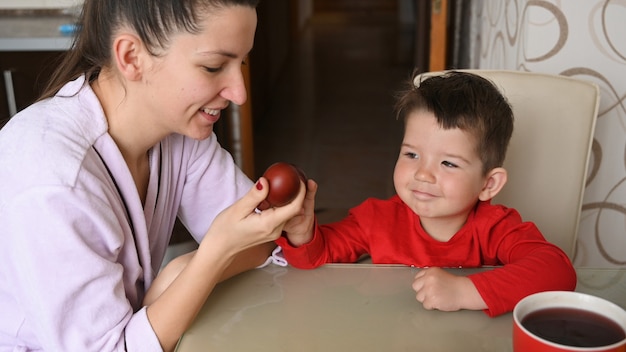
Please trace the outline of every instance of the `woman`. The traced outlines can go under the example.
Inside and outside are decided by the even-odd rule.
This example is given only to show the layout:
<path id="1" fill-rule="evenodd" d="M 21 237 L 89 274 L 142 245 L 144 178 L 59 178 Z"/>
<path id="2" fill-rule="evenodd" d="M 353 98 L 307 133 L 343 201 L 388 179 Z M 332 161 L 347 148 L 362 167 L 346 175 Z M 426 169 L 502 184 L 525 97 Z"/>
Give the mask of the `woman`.
<path id="1" fill-rule="evenodd" d="M 252 46 L 256 24 L 256 0 L 85 0 L 77 39 L 40 100 L 15 116 L 0 132 L 0 310 L 0 350 L 27 351 L 149 351 L 172 350 L 218 281 L 264 263 L 287 221 L 302 214 L 305 186 L 292 204 L 259 213 L 253 210 L 267 195 L 268 181 L 261 177 L 255 185 L 236 167 L 230 155 L 218 145 L 212 127 L 229 103 L 242 104 L 247 99 L 241 69 Z M 141 302 L 156 277 L 177 215 L 201 245 L 174 280 L 145 307 Z"/>

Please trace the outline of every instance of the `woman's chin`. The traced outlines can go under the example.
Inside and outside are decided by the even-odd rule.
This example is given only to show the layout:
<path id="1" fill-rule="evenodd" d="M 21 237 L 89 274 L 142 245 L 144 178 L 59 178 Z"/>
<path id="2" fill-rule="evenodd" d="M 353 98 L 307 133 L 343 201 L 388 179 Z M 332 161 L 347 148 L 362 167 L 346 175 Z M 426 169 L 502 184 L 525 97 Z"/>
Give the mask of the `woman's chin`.
<path id="1" fill-rule="evenodd" d="M 212 136 L 213 132 L 213 127 L 212 125 L 208 127 L 204 126 L 201 128 L 196 128 L 189 130 L 184 133 L 182 133 L 186 136 L 195 140 L 204 140 Z"/>

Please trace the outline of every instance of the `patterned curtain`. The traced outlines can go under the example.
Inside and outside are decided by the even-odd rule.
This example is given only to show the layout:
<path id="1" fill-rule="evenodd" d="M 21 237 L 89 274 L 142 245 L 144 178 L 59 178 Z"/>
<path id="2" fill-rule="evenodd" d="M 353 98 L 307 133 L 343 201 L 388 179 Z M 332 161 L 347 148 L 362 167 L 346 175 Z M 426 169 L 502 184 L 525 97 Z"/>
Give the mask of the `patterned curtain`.
<path id="1" fill-rule="evenodd" d="M 508 69 L 558 74 L 594 82 L 600 86 L 601 94 L 600 109 L 594 139 L 574 264 L 578 266 L 609 267 L 626 267 L 626 42 L 622 38 L 626 30 L 626 0 L 590 0 L 580 1 L 552 0 L 548 1 L 532 0 L 477 0 L 467 1 L 457 0 L 455 15 L 454 52 L 452 66 L 461 68 Z"/>

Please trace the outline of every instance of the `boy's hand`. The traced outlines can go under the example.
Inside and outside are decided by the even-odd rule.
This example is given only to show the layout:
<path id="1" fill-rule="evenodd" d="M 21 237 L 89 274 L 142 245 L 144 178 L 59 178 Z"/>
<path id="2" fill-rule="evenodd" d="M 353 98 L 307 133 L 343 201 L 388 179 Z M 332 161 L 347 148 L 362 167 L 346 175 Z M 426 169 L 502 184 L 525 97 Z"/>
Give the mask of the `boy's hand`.
<path id="1" fill-rule="evenodd" d="M 314 180 L 308 179 L 306 183 L 306 195 L 303 203 L 303 207 L 301 212 L 286 223 L 283 229 L 290 244 L 296 247 L 310 242 L 313 236 L 313 232 L 315 223 L 315 215 L 314 211 L 315 205 L 315 197 L 318 185 Z"/>
<path id="2" fill-rule="evenodd" d="M 423 304 L 424 308 L 430 310 L 435 309 L 443 311 L 456 311 L 462 309 L 480 310 L 488 308 L 484 301 L 469 278 L 462 276 L 458 276 L 451 274 L 441 268 L 434 267 L 422 269 L 415 276 L 412 286 L 416 293 L 416 299 Z"/>

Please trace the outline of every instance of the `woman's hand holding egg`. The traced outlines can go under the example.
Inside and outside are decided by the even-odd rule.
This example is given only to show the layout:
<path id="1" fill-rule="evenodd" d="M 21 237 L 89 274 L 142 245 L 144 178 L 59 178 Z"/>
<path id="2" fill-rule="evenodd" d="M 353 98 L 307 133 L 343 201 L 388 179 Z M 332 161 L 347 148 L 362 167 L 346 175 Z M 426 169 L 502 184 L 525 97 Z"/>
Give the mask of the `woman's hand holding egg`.
<path id="1" fill-rule="evenodd" d="M 280 207 L 289 203 L 295 199 L 300 189 L 300 181 L 307 183 L 307 178 L 303 171 L 295 165 L 284 162 L 278 162 L 273 164 L 267 169 L 263 175 L 268 180 L 269 186 L 269 192 L 265 200 L 259 204 L 258 209 L 263 210 L 273 207 Z"/>

